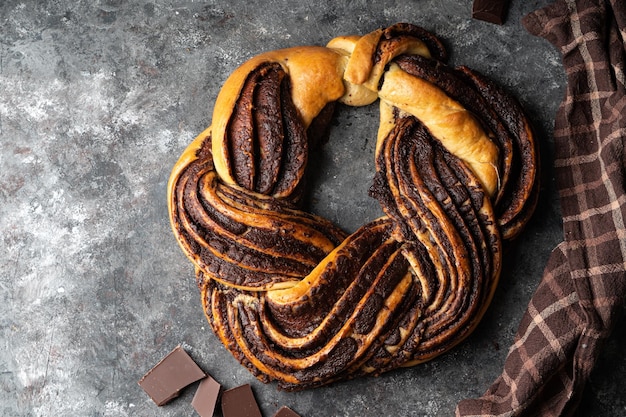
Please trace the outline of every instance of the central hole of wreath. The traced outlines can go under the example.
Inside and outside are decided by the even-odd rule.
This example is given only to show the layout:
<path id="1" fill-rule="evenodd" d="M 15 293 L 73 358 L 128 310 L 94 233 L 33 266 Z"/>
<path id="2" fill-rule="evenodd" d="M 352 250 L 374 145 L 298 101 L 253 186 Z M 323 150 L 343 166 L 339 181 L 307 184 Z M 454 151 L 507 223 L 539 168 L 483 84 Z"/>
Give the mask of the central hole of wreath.
<path id="1" fill-rule="evenodd" d="M 375 150 L 379 119 L 378 102 L 360 109 L 338 104 L 330 129 L 329 140 L 320 148 L 312 151 L 310 155 L 306 207 L 308 211 L 324 217 L 349 233 L 356 231 L 359 227 L 383 215 L 378 201 L 368 195 L 368 191 L 372 183 L 375 171 Z"/>

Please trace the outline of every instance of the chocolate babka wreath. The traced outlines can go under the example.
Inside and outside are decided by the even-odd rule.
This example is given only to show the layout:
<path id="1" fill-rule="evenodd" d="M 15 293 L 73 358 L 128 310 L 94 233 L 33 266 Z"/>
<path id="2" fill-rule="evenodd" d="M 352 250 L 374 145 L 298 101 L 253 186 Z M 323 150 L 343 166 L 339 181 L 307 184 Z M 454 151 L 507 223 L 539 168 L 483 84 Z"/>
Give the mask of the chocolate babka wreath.
<path id="1" fill-rule="evenodd" d="M 538 154 L 531 127 L 519 103 L 490 80 L 467 67 L 449 67 L 445 48 L 436 36 L 422 28 L 402 23 L 361 36 L 336 37 L 325 46 L 303 46 L 263 53 L 244 63 L 229 76 L 216 99 L 211 125 L 189 145 L 173 168 L 168 188 L 168 202 L 173 230 L 178 242 L 195 267 L 203 308 L 213 330 L 228 350 L 262 382 L 277 381 L 280 388 L 291 390 L 303 389 L 425 362 L 451 349 L 471 333 L 489 305 L 500 275 L 504 242 L 517 236 L 535 209 L 538 191 Z M 380 100 L 380 122 L 375 153 L 376 170 L 370 194 L 380 201 L 384 214 L 349 235 L 326 219 L 302 210 L 303 180 L 310 148 L 323 138 L 337 102 L 353 106 L 367 105 Z"/>

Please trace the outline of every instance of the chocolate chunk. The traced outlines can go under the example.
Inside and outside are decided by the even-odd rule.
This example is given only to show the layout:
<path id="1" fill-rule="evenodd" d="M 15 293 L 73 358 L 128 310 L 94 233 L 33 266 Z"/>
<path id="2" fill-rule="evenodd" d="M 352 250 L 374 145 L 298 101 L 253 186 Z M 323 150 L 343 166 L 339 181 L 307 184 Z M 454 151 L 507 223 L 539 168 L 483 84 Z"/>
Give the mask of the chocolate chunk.
<path id="1" fill-rule="evenodd" d="M 210 376 L 208 376 L 201 381 L 191 403 L 193 407 L 199 415 L 201 417 L 212 417 L 214 413 L 215 407 L 219 396 L 221 385 Z"/>
<path id="2" fill-rule="evenodd" d="M 256 401 L 250 385 L 246 384 L 238 387 L 227 390 L 222 394 L 222 401 L 221 401 L 223 417 L 262 417 L 260 410 Z"/>
<path id="3" fill-rule="evenodd" d="M 300 416 L 288 407 L 284 406 L 276 412 L 273 417 L 300 417 Z"/>
<path id="4" fill-rule="evenodd" d="M 158 406 L 162 406 L 178 396 L 181 390 L 192 383 L 207 376 L 181 346 L 178 346 L 167 355 L 140 379 L 138 383 Z"/>
<path id="5" fill-rule="evenodd" d="M 496 24 L 502 25 L 505 20 L 509 2 L 508 0 L 475 0 L 473 3 L 472 17 L 476 19 L 485 21 Z"/>

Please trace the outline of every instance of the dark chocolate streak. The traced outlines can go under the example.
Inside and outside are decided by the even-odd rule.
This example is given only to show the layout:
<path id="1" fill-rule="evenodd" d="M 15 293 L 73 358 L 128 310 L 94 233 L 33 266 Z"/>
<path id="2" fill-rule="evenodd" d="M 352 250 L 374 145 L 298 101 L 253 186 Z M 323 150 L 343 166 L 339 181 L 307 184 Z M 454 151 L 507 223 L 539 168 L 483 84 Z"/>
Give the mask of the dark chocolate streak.
<path id="1" fill-rule="evenodd" d="M 509 175 L 512 179 L 502 193 L 502 197 L 496 209 L 500 223 L 504 231 L 503 236 L 508 239 L 516 237 L 534 212 L 538 199 L 540 184 L 539 172 L 540 168 L 539 147 L 535 140 L 533 129 L 529 122 L 524 110 L 516 99 L 486 77 L 476 71 L 464 66 L 458 67 L 459 75 L 475 88 L 488 101 L 495 112 L 500 118 L 513 139 L 514 152 Z"/>
<path id="2" fill-rule="evenodd" d="M 284 162 L 280 168 L 281 172 L 271 193 L 289 197 L 295 192 L 304 174 L 307 162 L 309 145 L 308 140 L 307 133 L 299 119 L 297 111 L 291 97 L 291 83 L 289 78 L 285 77 L 280 87 L 281 94 L 282 118 L 285 131 L 285 140 L 284 149 L 282 157 Z"/>
<path id="3" fill-rule="evenodd" d="M 243 87 L 239 98 L 234 107 L 230 121 L 227 128 L 225 141 L 226 140 L 228 144 L 229 161 L 231 162 L 229 169 L 237 183 L 241 186 L 248 189 L 252 189 L 254 184 L 255 166 L 254 162 L 255 158 L 254 151 L 254 123 L 252 115 L 253 107 L 252 99 L 254 90 L 261 75 L 258 70 L 250 74 Z"/>
<path id="4" fill-rule="evenodd" d="M 282 80 L 285 74 L 280 66 L 274 65 L 268 69 L 266 75 L 260 80 L 254 93 L 254 120 L 256 128 L 255 143 L 255 164 L 258 168 L 258 173 L 254 179 L 254 190 L 263 194 L 269 194 L 277 180 L 280 168 L 285 138 L 283 124 L 283 118 L 275 116 L 282 113 L 281 104 L 281 89 L 277 87 L 282 84 Z"/>
<path id="5" fill-rule="evenodd" d="M 291 99 L 291 88 L 289 79 L 280 64 L 269 63 L 261 65 L 251 72 L 245 82 L 235 106 L 227 128 L 227 136 L 230 164 L 229 169 L 238 185 L 246 189 L 264 194 L 288 196 L 295 190 L 304 173 L 308 152 L 307 135 Z"/>

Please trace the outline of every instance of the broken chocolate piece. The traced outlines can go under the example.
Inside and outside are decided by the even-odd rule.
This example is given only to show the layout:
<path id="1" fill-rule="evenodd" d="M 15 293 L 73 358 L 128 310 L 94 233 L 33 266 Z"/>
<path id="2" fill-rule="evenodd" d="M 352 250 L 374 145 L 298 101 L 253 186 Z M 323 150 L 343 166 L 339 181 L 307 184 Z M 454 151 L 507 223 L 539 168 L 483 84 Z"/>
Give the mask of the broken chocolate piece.
<path id="1" fill-rule="evenodd" d="M 221 401 L 223 417 L 262 417 L 261 413 L 249 383 L 238 387 L 227 390 L 222 394 L 222 401 Z"/>
<path id="2" fill-rule="evenodd" d="M 162 406 L 178 396 L 181 390 L 194 382 L 206 377 L 206 375 L 181 346 L 178 346 L 167 355 L 140 379 L 138 383 L 158 406 Z"/>
<path id="3" fill-rule="evenodd" d="M 472 17 L 476 19 L 500 25 L 504 23 L 506 17 L 509 1 L 507 0 L 475 0 L 473 3 Z"/>
<path id="4" fill-rule="evenodd" d="M 208 374 L 207 377 L 201 381 L 191 403 L 193 407 L 200 417 L 212 417 L 214 413 L 215 408 L 220 392 L 221 385 L 210 376 Z"/>
<path id="5" fill-rule="evenodd" d="M 278 410 L 274 415 L 273 417 L 301 417 L 287 406 L 284 406 Z"/>

